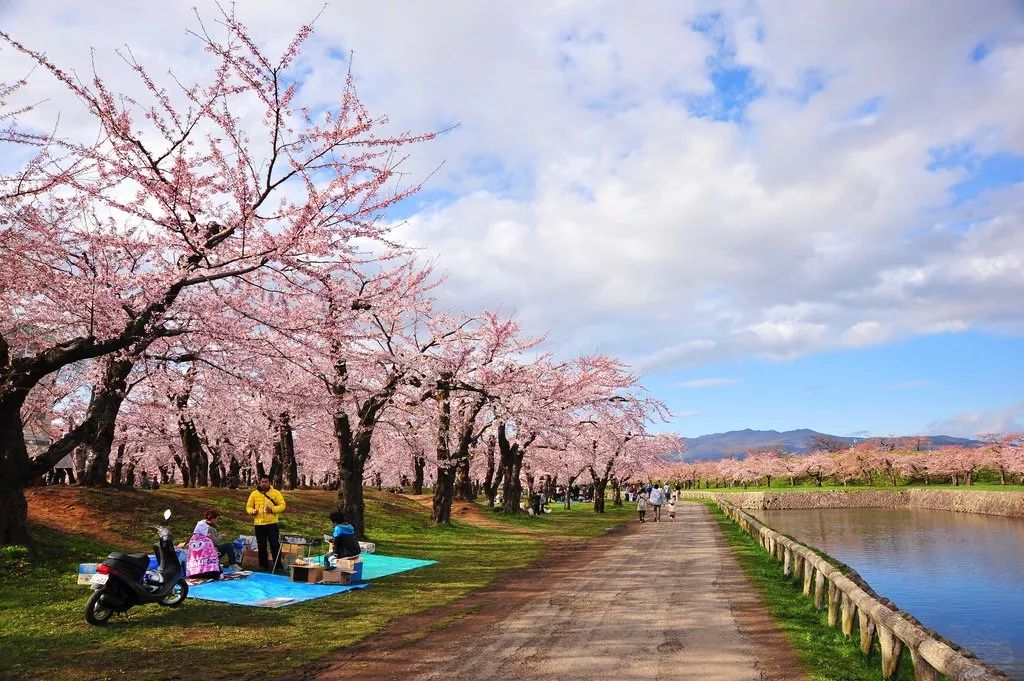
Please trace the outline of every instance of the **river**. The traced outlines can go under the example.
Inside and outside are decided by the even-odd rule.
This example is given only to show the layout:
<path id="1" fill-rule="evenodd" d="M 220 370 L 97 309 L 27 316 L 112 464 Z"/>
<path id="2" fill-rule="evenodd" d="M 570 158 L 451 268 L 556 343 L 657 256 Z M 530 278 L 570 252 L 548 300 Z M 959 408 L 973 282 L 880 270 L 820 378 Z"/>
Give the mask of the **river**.
<path id="1" fill-rule="evenodd" d="M 942 511 L 898 509 L 819 509 L 751 512 L 772 528 L 822 550 L 855 569 L 877 592 L 947 638 L 966 647 L 1013 678 L 1024 681 L 1024 519 Z"/>

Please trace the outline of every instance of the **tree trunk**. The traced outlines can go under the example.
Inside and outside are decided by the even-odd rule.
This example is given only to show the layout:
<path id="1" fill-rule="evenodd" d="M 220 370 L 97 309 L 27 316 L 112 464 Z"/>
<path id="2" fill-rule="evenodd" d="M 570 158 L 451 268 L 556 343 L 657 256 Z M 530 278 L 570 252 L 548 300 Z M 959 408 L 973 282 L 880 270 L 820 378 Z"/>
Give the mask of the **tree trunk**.
<path id="1" fill-rule="evenodd" d="M 222 442 L 218 440 L 215 444 L 209 447 L 210 454 L 209 473 L 209 480 L 211 485 L 215 487 L 223 487 L 225 482 L 224 467 L 222 461 Z"/>
<path id="2" fill-rule="evenodd" d="M 365 508 L 362 485 L 365 466 L 370 454 L 373 431 L 378 420 L 400 384 L 403 375 L 401 371 L 393 370 L 379 390 L 365 399 L 357 408 L 358 420 L 354 431 L 349 416 L 342 406 L 342 399 L 347 395 L 347 364 L 339 359 L 333 366 L 333 378 L 328 384 L 332 395 L 337 403 L 333 418 L 334 434 L 339 447 L 338 468 L 338 509 L 345 513 L 358 538 L 365 539 Z"/>
<path id="3" fill-rule="evenodd" d="M 414 468 L 413 495 L 422 495 L 424 487 L 424 477 L 426 461 L 425 457 L 420 455 L 415 455 L 413 460 Z"/>
<path id="4" fill-rule="evenodd" d="M 621 491 L 622 483 L 616 476 L 612 476 L 611 481 L 613 496 L 613 507 L 622 507 L 623 503 Z"/>
<path id="5" fill-rule="evenodd" d="M 115 458 L 111 479 L 111 484 L 118 487 L 122 485 L 122 481 L 124 464 L 124 456 L 126 448 L 126 442 L 121 442 L 118 447 L 117 454 Z M 161 481 L 166 483 L 166 480 Z"/>
<path id="6" fill-rule="evenodd" d="M 450 390 L 447 382 L 443 377 L 438 382 L 436 399 L 438 411 L 437 420 L 437 430 L 435 443 L 437 466 L 432 508 L 432 521 L 436 524 L 449 523 L 454 490 L 457 462 L 452 460 L 450 445 L 451 413 Z"/>
<path id="7" fill-rule="evenodd" d="M 594 489 L 594 513 L 605 513 L 605 493 L 608 482 L 611 477 L 611 473 L 614 463 L 614 456 L 607 461 L 602 475 L 599 476 L 592 466 L 588 467 L 590 473 L 593 481 Z M 595 441 L 594 446 L 595 452 L 598 446 Z"/>
<path id="8" fill-rule="evenodd" d="M 445 467 L 439 464 L 437 470 L 437 479 L 434 489 L 432 504 L 432 521 L 436 524 L 450 523 L 451 508 L 454 497 L 454 470 L 449 467 Z"/>
<path id="9" fill-rule="evenodd" d="M 368 455 L 370 438 L 368 434 L 353 441 L 342 450 L 342 454 L 339 458 L 338 483 L 338 508 L 345 513 L 359 538 L 365 538 L 365 507 L 363 491 L 363 479 L 365 463 L 365 458 L 359 454 L 364 446 Z"/>
<path id="10" fill-rule="evenodd" d="M 182 412 L 178 419 L 178 427 L 179 435 L 184 451 L 184 458 L 188 463 L 189 487 L 208 486 L 209 482 L 208 471 L 209 466 L 207 454 L 204 450 L 195 425 L 191 418 Z M 187 472 L 183 469 L 183 475 Z"/>
<path id="11" fill-rule="evenodd" d="M 87 454 L 84 473 L 79 483 L 88 486 L 106 486 L 112 444 L 115 436 L 117 416 L 128 391 L 127 380 L 134 365 L 134 356 L 128 358 L 112 356 L 106 360 L 102 382 L 93 395 L 85 418 L 83 438 Z"/>
<path id="12" fill-rule="evenodd" d="M 9 400 L 5 397 L 0 397 L 0 546 L 29 544 L 27 524 L 27 504 L 24 494 L 24 484 L 30 477 L 30 464 L 24 438 L 24 430 L 20 412 L 22 399 Z"/>
<path id="13" fill-rule="evenodd" d="M 507 438 L 506 424 L 504 422 L 498 425 L 498 441 L 502 481 L 502 510 L 506 513 L 521 513 L 521 507 L 522 487 L 520 475 L 524 453 L 521 449 L 519 443 L 511 444 Z"/>
<path id="14" fill-rule="evenodd" d="M 179 454 L 176 450 L 172 448 L 172 453 L 173 459 L 181 472 L 182 476 L 182 486 L 187 488 L 190 487 L 194 487 L 190 468 L 187 459 Z"/>
<path id="15" fill-rule="evenodd" d="M 565 490 L 564 507 L 565 510 L 571 510 L 571 505 L 572 489 L 576 481 L 583 471 L 582 470 L 573 475 L 569 476 Z"/>
<path id="16" fill-rule="evenodd" d="M 455 484 L 456 498 L 465 501 L 475 501 L 476 495 L 470 476 L 470 457 L 461 458 L 461 456 L 456 466 Z"/>
<path id="17" fill-rule="evenodd" d="M 608 482 L 608 478 L 602 478 L 600 479 L 595 479 L 594 486 L 594 513 L 605 513 L 605 493 Z"/>
<path id="18" fill-rule="evenodd" d="M 298 484 L 298 472 L 294 446 L 294 441 L 289 412 L 285 411 L 280 414 L 277 425 L 277 431 L 278 441 L 275 450 L 280 460 L 281 472 L 281 484 L 284 489 L 294 489 Z"/>
<path id="19" fill-rule="evenodd" d="M 126 474 L 126 486 L 130 489 L 134 488 L 135 484 L 135 469 L 138 462 L 138 457 L 131 457 L 128 464 Z"/>
<path id="20" fill-rule="evenodd" d="M 272 485 L 279 489 L 283 488 L 283 467 L 281 461 L 279 449 L 279 443 L 275 442 L 274 449 L 271 459 L 271 465 L 268 473 Z"/>
<path id="21" fill-rule="evenodd" d="M 496 468 L 495 461 L 495 457 L 496 439 L 492 436 L 487 439 L 486 454 L 487 467 L 483 487 L 483 491 L 486 498 L 489 508 L 494 508 L 497 493 L 502 477 L 500 468 Z"/>

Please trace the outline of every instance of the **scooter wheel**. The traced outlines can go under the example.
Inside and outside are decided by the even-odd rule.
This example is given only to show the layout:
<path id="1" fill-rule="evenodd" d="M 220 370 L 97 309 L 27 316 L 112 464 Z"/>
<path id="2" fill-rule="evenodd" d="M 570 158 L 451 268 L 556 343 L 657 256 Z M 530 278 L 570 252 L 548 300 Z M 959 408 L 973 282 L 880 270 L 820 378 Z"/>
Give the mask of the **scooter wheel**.
<path id="1" fill-rule="evenodd" d="M 162 598 L 159 602 L 161 605 L 169 607 L 178 607 L 187 597 L 189 588 L 188 584 L 184 579 L 180 579 L 175 584 L 171 592 Z"/>
<path id="2" fill-rule="evenodd" d="M 103 626 L 107 624 L 113 614 L 114 610 L 108 605 L 101 602 L 102 590 L 97 590 L 92 593 L 87 603 L 85 612 L 86 620 L 89 624 L 97 626 Z"/>

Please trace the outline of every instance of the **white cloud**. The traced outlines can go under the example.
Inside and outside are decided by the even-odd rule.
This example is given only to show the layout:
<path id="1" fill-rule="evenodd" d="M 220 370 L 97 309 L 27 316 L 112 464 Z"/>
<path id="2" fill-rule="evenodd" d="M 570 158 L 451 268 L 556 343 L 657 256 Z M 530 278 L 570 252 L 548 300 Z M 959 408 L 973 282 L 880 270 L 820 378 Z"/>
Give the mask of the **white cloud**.
<path id="1" fill-rule="evenodd" d="M 872 345 L 883 342 L 887 337 L 888 332 L 880 323 L 873 321 L 858 322 L 847 329 L 841 336 L 841 343 L 846 346 L 857 347 Z"/>
<path id="2" fill-rule="evenodd" d="M 1000 410 L 985 411 L 981 410 L 963 412 L 955 414 L 947 418 L 930 423 L 926 429 L 927 434 L 943 434 L 961 437 L 975 438 L 980 435 L 987 433 L 1011 433 L 1024 431 L 1024 402 L 1018 402 Z"/>
<path id="3" fill-rule="evenodd" d="M 354 49 L 357 84 L 372 112 L 390 114 L 394 129 L 425 130 L 461 123 L 454 131 L 413 150 L 406 168 L 416 180 L 445 161 L 426 189 L 445 196 L 410 218 L 400 232 L 449 274 L 441 302 L 465 310 L 499 306 L 518 313 L 529 332 L 546 332 L 566 353 L 602 349 L 650 370 L 751 356 L 785 360 L 833 348 L 870 346 L 916 335 L 978 328 L 1023 332 L 1024 193 L 1014 186 L 950 206 L 953 185 L 967 177 L 964 168 L 932 167 L 936 148 L 1024 153 L 1024 120 L 1009 103 L 1024 97 L 1024 36 L 1016 3 L 861 3 L 779 4 L 530 2 L 503 4 L 446 1 L 331 4 L 309 45 L 302 99 L 314 105 L 336 94 L 347 64 L 336 57 Z M 168 64 L 187 80 L 205 59 L 183 28 L 194 25 L 187 6 L 172 3 L 151 14 L 123 1 L 83 6 L 69 2 L 11 2 L 0 11 L 5 29 L 85 74 L 92 45 L 101 68 L 119 69 L 109 49 L 127 42 L 158 76 Z M 750 80 L 759 90 L 740 123 L 694 117 L 685 104 L 713 93 L 710 64 L 751 69 Z M 278 4 L 240 4 L 240 12 L 261 40 L 278 49 L 287 41 Z M 43 122 L 67 101 L 39 72 L 32 77 L 33 99 L 50 99 L 35 115 Z M 25 75 L 24 62 L 0 52 L 0 80 Z M 693 20 L 718 11 L 722 21 L 711 34 L 693 31 Z M 296 22 L 317 13 L 313 2 L 292 12 Z M 990 53 L 978 64 L 968 56 L 984 40 Z M 67 106 L 61 124 L 71 129 L 83 123 Z M 211 17 L 214 5 L 202 2 L 199 11 Z"/>
<path id="4" fill-rule="evenodd" d="M 704 378 L 685 381 L 678 384 L 681 388 L 703 388 L 716 387 L 726 385 L 731 385 L 741 383 L 741 379 L 735 378 Z"/>

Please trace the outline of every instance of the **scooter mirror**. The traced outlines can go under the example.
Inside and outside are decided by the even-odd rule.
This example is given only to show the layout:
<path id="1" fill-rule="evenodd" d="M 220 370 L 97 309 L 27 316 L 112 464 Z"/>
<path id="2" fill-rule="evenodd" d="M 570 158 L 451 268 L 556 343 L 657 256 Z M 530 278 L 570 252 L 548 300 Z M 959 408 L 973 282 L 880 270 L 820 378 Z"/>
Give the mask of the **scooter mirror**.
<path id="1" fill-rule="evenodd" d="M 172 514 L 170 509 L 166 509 L 164 513 L 164 517 L 165 521 L 170 519 Z"/>

